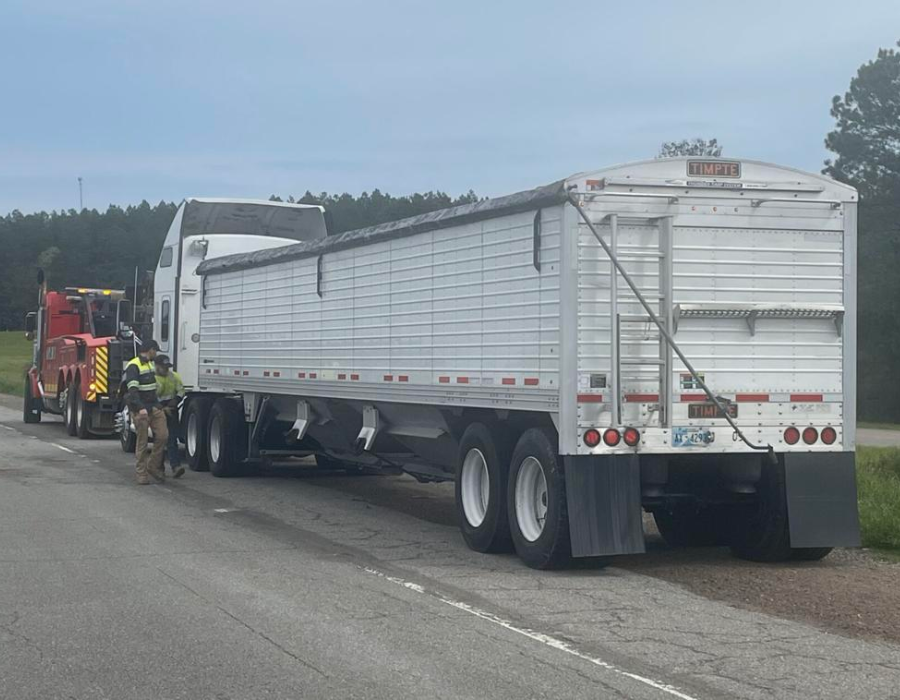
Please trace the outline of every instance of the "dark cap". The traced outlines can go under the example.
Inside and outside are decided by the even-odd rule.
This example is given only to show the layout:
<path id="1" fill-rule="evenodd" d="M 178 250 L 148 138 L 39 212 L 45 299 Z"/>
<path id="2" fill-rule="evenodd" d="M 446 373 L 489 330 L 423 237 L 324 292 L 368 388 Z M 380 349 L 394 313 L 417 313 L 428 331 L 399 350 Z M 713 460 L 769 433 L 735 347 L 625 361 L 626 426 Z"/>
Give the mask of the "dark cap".
<path id="1" fill-rule="evenodd" d="M 173 366 L 169 359 L 168 355 L 162 354 L 158 354 L 154 359 L 155 364 L 167 367 L 171 367 Z"/>
<path id="2" fill-rule="evenodd" d="M 147 352 L 151 350 L 159 351 L 159 346 L 156 341 L 151 339 L 143 342 L 140 348 L 140 352 Z"/>

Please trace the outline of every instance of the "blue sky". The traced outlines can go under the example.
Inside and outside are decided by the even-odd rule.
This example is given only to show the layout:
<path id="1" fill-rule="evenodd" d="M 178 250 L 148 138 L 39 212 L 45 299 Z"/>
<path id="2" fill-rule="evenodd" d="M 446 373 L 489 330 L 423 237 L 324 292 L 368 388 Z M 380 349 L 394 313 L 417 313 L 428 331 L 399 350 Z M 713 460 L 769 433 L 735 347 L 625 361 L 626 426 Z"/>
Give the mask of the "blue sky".
<path id="1" fill-rule="evenodd" d="M 741 2 L 487 2 L 371 2 L 103 0 L 64 1 L 3 0 L 0 20 L 0 213 L 77 207 L 77 176 L 84 177 L 86 207 L 177 199 L 192 195 L 264 197 L 325 190 L 357 193 L 377 187 L 395 194 L 432 189 L 498 195 L 541 184 L 574 172 L 654 156 L 663 140 L 717 136 L 728 155 L 758 158 L 810 170 L 821 168 L 832 95 L 844 92 L 859 65 L 900 40 L 900 3 L 896 0 Z"/>

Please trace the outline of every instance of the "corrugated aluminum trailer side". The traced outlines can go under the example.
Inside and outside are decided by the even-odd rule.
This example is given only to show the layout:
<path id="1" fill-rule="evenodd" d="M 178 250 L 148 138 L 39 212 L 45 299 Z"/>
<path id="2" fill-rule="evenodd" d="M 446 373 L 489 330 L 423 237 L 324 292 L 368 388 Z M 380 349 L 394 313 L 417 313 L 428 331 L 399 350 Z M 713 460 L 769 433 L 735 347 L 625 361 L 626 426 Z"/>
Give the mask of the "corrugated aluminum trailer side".
<path id="1" fill-rule="evenodd" d="M 852 441 L 855 347 L 855 191 L 821 177 L 754 162 L 674 159 L 623 166 L 581 175 L 532 191 L 279 249 L 209 260 L 198 268 L 203 278 L 197 404 L 213 402 L 208 425 L 209 461 L 216 474 L 235 474 L 244 455 L 315 454 L 322 464 L 401 468 L 423 480 L 455 479 L 460 527 L 469 546 L 485 552 L 514 546 L 526 564 L 542 568 L 563 565 L 569 558 L 643 551 L 641 508 L 652 510 L 666 539 L 679 544 L 730 543 L 738 554 L 752 559 L 818 558 L 832 546 L 858 543 Z M 672 337 L 698 368 L 689 372 L 664 336 Z M 602 238 L 628 275 L 617 274 L 594 233 Z"/>

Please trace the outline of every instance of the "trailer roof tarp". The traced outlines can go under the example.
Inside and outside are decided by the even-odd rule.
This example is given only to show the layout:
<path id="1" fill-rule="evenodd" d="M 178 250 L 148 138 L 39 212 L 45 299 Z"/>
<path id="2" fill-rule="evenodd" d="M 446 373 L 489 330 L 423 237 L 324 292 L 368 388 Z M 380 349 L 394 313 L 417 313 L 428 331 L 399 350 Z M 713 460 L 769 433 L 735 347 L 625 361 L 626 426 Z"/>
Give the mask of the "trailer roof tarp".
<path id="1" fill-rule="evenodd" d="M 359 246 L 483 220 L 502 215 L 536 210 L 542 207 L 555 205 L 566 201 L 565 180 L 560 180 L 549 185 L 505 196 L 440 210 L 421 215 L 286 246 L 220 257 L 203 262 L 197 269 L 198 274 L 209 275 L 251 268 L 315 256 Z"/>

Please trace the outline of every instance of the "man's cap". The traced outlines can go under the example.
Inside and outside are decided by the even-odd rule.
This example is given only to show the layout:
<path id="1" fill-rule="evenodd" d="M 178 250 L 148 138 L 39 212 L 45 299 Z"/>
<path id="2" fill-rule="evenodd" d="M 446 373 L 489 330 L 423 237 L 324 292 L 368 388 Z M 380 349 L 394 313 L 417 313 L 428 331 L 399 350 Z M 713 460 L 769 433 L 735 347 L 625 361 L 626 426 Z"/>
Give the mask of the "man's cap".
<path id="1" fill-rule="evenodd" d="M 154 361 L 155 364 L 167 367 L 171 367 L 173 366 L 170 361 L 168 356 L 164 354 L 157 355 Z"/>
<path id="2" fill-rule="evenodd" d="M 147 340 L 141 345 L 140 352 L 147 352 L 151 350 L 155 350 L 157 351 L 160 349 L 158 343 L 154 340 Z"/>

